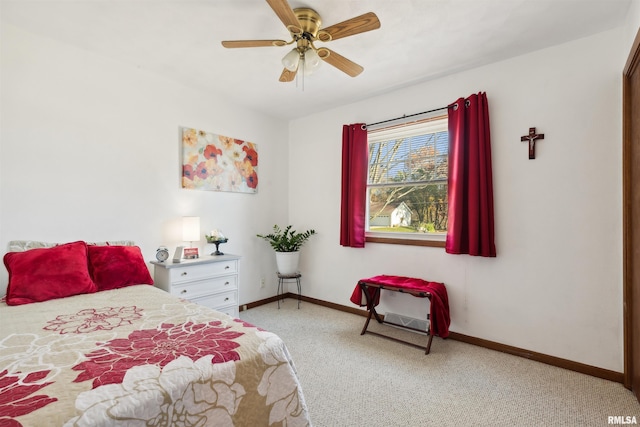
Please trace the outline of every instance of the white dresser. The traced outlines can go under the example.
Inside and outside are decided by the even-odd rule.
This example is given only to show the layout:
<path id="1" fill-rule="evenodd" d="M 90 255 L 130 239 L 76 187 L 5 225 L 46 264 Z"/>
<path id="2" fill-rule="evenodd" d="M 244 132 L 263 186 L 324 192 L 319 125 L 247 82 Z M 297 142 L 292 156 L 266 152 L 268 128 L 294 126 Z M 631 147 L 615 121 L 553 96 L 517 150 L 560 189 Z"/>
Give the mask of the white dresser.
<path id="1" fill-rule="evenodd" d="M 162 262 L 152 261 L 154 268 L 154 278 L 155 286 L 171 294 L 211 308 L 237 318 L 239 313 L 238 290 L 239 285 L 238 274 L 238 265 L 240 256 L 227 254 L 216 256 L 202 256 L 198 259 L 188 260 L 183 260 L 179 263 L 174 263 L 169 260 Z"/>

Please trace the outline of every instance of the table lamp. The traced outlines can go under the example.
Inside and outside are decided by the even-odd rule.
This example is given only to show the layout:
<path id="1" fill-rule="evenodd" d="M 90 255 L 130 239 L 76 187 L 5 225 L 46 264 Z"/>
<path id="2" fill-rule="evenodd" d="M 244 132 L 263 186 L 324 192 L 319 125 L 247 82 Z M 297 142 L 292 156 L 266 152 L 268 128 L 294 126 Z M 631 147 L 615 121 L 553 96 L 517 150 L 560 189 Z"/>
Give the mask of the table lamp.
<path id="1" fill-rule="evenodd" d="M 194 258 L 198 258 L 197 250 L 193 250 L 193 241 L 200 241 L 200 217 L 194 216 L 186 216 L 182 218 L 183 232 L 183 241 L 189 241 L 190 245 L 189 247 L 190 251 L 185 251 L 185 255 L 190 252 L 191 254 L 195 255 Z"/>

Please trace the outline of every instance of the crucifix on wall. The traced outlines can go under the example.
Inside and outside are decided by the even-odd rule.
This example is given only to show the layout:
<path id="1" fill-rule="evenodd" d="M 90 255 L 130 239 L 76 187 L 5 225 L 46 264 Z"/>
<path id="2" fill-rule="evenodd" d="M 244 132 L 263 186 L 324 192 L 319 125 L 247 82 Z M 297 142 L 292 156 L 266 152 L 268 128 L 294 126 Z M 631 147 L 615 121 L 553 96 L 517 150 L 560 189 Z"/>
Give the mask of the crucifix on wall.
<path id="1" fill-rule="evenodd" d="M 529 145 L 529 159 L 535 159 L 535 143 L 537 139 L 544 139 L 544 134 L 536 134 L 536 129 L 537 128 L 533 127 L 529 129 L 529 134 L 521 137 L 521 141 L 528 141 Z"/>

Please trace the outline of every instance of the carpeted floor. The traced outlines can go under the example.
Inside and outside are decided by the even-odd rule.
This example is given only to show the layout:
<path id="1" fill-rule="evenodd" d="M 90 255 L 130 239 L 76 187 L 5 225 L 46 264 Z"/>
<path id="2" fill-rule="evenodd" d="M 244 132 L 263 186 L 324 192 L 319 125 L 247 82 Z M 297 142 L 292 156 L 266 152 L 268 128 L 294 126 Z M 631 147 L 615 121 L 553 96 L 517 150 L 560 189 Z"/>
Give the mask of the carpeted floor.
<path id="1" fill-rule="evenodd" d="M 631 392 L 620 384 L 456 341 L 434 338 L 430 355 L 424 355 L 424 351 L 369 334 L 359 335 L 366 318 L 305 302 L 297 310 L 297 301 L 287 298 L 278 310 L 276 302 L 239 313 L 242 319 L 275 333 L 283 338 L 294 360 L 314 426 L 609 426 L 609 416 L 634 416 L 640 424 L 640 406 Z M 383 328 L 384 332 L 426 343 L 424 336 L 383 325 L 374 324 L 369 328 Z"/>

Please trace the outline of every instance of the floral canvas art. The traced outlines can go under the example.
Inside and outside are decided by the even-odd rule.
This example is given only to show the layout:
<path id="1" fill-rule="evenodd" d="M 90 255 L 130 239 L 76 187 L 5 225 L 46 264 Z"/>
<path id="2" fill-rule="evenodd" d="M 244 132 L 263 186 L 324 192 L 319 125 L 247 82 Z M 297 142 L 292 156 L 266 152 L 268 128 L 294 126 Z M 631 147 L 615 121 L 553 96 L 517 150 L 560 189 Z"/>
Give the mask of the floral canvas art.
<path id="1" fill-rule="evenodd" d="M 258 158 L 257 147 L 254 143 L 190 128 L 182 128 L 182 188 L 251 193 L 256 193 L 258 185 Z"/>

